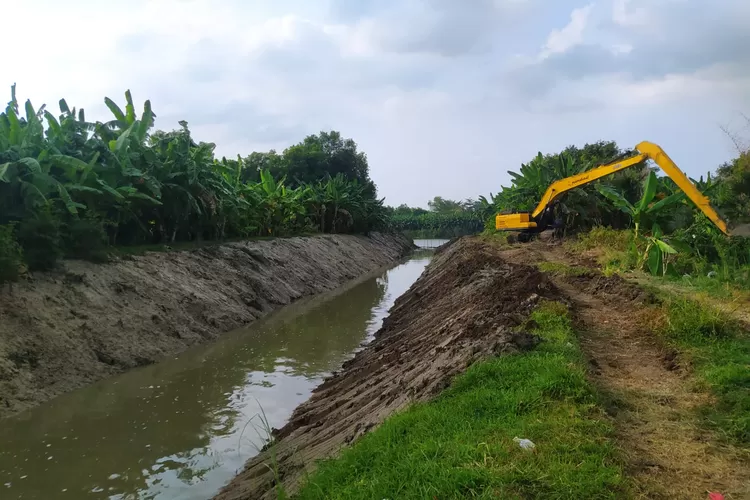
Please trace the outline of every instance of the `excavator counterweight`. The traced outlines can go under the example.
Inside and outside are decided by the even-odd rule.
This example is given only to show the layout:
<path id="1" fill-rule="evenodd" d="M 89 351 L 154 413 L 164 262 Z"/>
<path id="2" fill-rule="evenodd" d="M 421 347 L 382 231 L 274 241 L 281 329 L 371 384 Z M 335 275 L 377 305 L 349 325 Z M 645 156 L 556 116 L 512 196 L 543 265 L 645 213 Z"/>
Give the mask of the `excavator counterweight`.
<path id="1" fill-rule="evenodd" d="M 691 180 L 687 177 L 658 145 L 645 141 L 636 145 L 637 155 L 615 162 L 597 167 L 582 173 L 553 182 L 548 188 L 533 212 L 528 213 L 500 214 L 496 215 L 496 231 L 520 231 L 524 233 L 535 233 L 543 231 L 549 227 L 549 209 L 553 203 L 566 192 L 646 161 L 650 159 L 660 167 L 701 211 L 726 235 L 750 237 L 750 224 L 730 228 L 727 223 L 711 204 L 710 199 L 698 190 Z"/>

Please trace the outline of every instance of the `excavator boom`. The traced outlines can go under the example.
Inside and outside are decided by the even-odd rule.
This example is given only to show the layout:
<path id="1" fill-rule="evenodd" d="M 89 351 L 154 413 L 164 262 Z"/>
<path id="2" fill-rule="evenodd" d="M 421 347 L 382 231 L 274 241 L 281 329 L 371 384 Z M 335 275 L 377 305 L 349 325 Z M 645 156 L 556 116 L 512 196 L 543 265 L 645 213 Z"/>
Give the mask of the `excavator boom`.
<path id="1" fill-rule="evenodd" d="M 746 225 L 730 230 L 726 222 L 711 204 L 709 198 L 702 194 L 690 180 L 658 145 L 645 141 L 638 144 L 636 148 L 639 154 L 623 160 L 594 168 L 588 171 L 553 182 L 548 188 L 532 213 L 500 214 L 496 215 L 496 230 L 517 230 L 529 232 L 537 232 L 545 229 L 545 224 L 540 220 L 548 207 L 566 192 L 638 164 L 649 159 L 655 162 L 675 183 L 686 195 L 722 232 L 728 235 L 750 236 L 750 226 Z"/>

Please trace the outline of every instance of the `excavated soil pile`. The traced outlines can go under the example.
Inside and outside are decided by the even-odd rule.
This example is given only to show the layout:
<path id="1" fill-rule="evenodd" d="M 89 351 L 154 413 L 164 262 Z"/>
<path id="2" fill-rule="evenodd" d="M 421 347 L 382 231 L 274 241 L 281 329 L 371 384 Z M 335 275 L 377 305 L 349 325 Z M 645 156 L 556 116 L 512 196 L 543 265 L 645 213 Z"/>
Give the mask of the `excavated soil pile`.
<path id="1" fill-rule="evenodd" d="M 403 236 L 374 234 L 367 236 L 331 235 L 233 243 L 190 251 L 148 254 L 101 265 L 77 261 L 66 261 L 59 272 L 34 274 L 33 279 L 15 285 L 12 294 L 0 289 L 0 417 L 10 415 L 62 393 L 136 366 L 152 363 L 197 344 L 207 342 L 227 331 L 249 323 L 270 311 L 300 298 L 333 289 L 353 279 L 395 262 L 414 248 L 413 243 Z"/>
<path id="2" fill-rule="evenodd" d="M 422 275 L 406 293 L 398 299 L 372 343 L 345 364 L 342 369 L 324 382 L 306 403 L 297 408 L 289 423 L 275 433 L 274 452 L 285 489 L 292 492 L 315 460 L 335 454 L 338 450 L 379 424 L 389 415 L 415 401 L 427 400 L 445 388 L 453 377 L 475 361 L 494 354 L 528 348 L 534 344 L 535 337 L 515 330 L 528 318 L 530 310 L 540 298 L 558 298 L 557 290 L 536 268 L 511 263 L 498 256 L 496 251 L 475 239 L 462 239 L 441 249 Z M 238 499 L 275 498 L 274 477 L 268 466 L 271 462 L 271 450 L 266 450 L 247 464 L 245 470 L 215 497 L 222 500 Z"/>

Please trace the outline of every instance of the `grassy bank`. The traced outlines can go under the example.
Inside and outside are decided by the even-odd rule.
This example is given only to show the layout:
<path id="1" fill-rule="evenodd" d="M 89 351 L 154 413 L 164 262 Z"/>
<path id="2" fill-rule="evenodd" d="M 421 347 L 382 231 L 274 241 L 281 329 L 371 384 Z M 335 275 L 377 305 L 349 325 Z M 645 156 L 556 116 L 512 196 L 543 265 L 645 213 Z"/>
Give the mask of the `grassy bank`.
<path id="1" fill-rule="evenodd" d="M 535 350 L 525 353 L 503 356 L 473 365 L 433 402 L 417 405 L 389 419 L 378 429 L 364 437 L 337 459 L 323 461 L 297 495 L 303 499 L 412 498 L 601 498 L 622 497 L 626 488 L 621 467 L 611 440 L 612 430 L 586 378 L 585 366 L 566 309 L 558 303 L 546 303 L 531 315 L 538 325 L 534 332 L 544 340 Z M 537 446 L 533 451 L 524 450 L 514 441 L 515 437 L 531 439 Z"/>
<path id="2" fill-rule="evenodd" d="M 750 370 L 750 336 L 743 325 L 726 314 L 707 304 L 693 300 L 664 294 L 664 303 L 655 311 L 648 326 L 662 335 L 667 344 L 675 348 L 680 352 L 682 363 L 690 368 L 698 389 L 709 391 L 715 400 L 702 410 L 705 422 L 735 444 L 742 446 L 750 445 Z"/>

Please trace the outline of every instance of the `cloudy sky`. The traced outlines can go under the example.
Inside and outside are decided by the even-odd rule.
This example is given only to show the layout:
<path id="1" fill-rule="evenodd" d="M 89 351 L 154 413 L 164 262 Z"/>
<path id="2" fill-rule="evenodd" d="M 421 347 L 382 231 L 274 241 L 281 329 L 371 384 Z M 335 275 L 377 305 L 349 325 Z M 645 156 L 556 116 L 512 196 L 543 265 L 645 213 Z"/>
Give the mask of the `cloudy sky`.
<path id="1" fill-rule="evenodd" d="M 744 0 L 301 0 L 0 0 L 6 44 L 0 71 L 1 88 L 17 83 L 19 97 L 56 109 L 59 97 L 86 110 L 88 119 L 107 119 L 104 95 L 121 102 L 128 87 L 139 105 L 151 98 L 159 128 L 173 129 L 181 118 L 188 121 L 197 139 L 216 143 L 220 156 L 283 148 L 312 133 L 333 128 L 356 140 L 369 157 L 372 177 L 389 204 L 423 205 L 435 195 L 459 199 L 495 192 L 508 181 L 507 170 L 514 170 L 538 152 L 555 152 L 568 145 L 611 139 L 628 148 L 643 140 L 658 142 L 687 173 L 696 177 L 733 156 L 733 144 L 720 128 L 742 131 L 750 107 L 750 2 Z"/>

